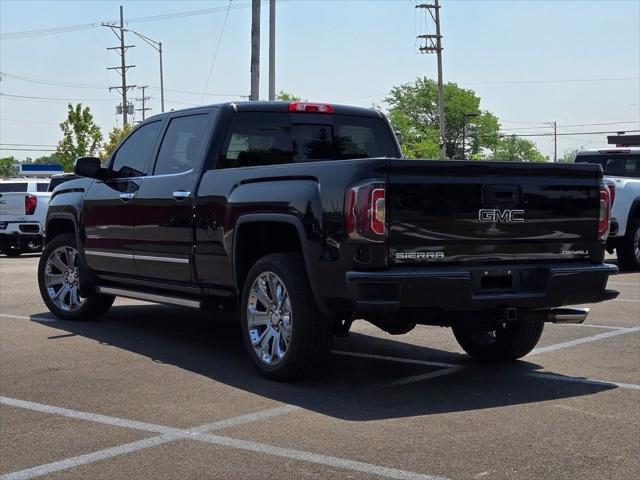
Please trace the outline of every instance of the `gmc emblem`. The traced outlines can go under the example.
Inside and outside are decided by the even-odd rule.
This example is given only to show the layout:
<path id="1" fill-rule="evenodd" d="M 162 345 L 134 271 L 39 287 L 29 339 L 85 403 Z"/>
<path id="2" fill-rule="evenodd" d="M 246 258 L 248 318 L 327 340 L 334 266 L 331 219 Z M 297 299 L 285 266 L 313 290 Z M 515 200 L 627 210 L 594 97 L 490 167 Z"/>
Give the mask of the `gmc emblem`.
<path id="1" fill-rule="evenodd" d="M 510 210 L 488 209 L 480 209 L 478 213 L 478 221 L 485 223 L 520 223 L 524 222 L 524 210 Z"/>

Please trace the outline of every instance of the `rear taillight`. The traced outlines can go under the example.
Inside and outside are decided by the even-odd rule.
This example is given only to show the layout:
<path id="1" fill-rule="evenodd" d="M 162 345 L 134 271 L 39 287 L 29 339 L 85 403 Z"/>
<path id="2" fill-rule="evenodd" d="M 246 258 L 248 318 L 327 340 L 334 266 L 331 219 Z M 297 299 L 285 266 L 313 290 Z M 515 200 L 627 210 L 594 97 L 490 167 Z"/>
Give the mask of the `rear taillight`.
<path id="1" fill-rule="evenodd" d="M 25 214 L 28 215 L 33 215 L 36 209 L 37 205 L 37 197 L 33 195 L 26 195 L 25 198 Z"/>
<path id="2" fill-rule="evenodd" d="M 613 206 L 615 201 L 616 191 L 615 184 L 614 182 L 610 180 L 606 180 L 606 183 L 609 189 L 610 193 L 610 201 L 611 209 Z"/>
<path id="3" fill-rule="evenodd" d="M 385 183 L 375 181 L 355 185 L 348 188 L 345 201 L 346 233 L 354 239 L 373 241 L 384 241 L 386 234 L 386 188 Z"/>
<path id="4" fill-rule="evenodd" d="M 611 197 L 609 187 L 605 184 L 601 184 L 599 191 L 599 211 L 598 234 L 598 239 L 605 239 L 609 232 L 611 208 Z"/>
<path id="5" fill-rule="evenodd" d="M 332 105 L 326 104 L 303 102 L 290 102 L 289 105 L 289 111 L 292 112 L 322 113 L 333 113 L 334 109 Z"/>

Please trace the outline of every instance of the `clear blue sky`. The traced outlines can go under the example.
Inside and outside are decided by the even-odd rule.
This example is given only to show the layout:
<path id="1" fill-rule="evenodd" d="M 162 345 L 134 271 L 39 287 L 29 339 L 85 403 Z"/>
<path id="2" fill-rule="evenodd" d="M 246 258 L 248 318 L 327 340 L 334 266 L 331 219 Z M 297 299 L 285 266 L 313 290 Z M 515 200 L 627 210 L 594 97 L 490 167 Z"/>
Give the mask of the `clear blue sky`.
<path id="1" fill-rule="evenodd" d="M 503 129 L 523 134 L 550 131 L 542 122 L 557 121 L 559 125 L 629 122 L 625 124 L 559 128 L 559 132 L 640 129 L 640 1 L 506 0 L 502 1 L 443 0 L 441 8 L 445 79 L 475 90 L 482 99 L 481 106 L 499 116 Z M 416 17 L 415 0 L 361 1 L 291 0 L 278 2 L 277 47 L 277 88 L 312 100 L 340 102 L 366 106 L 381 102 L 390 88 L 424 75 L 436 79 L 436 56 L 415 53 Z M 56 144 L 60 136 L 58 125 L 65 117 L 65 101 L 17 99 L 6 95 L 91 99 L 82 102 L 90 106 L 104 135 L 116 124 L 115 106 L 121 101 L 116 92 L 109 93 L 106 86 L 119 84 L 118 74 L 105 68 L 119 63 L 118 55 L 105 49 L 116 44 L 116 37 L 109 29 L 97 26 L 63 34 L 1 39 L 0 70 L 9 75 L 96 86 L 89 88 L 49 85 L 2 76 L 0 90 L 0 144 Z M 219 7 L 220 12 L 179 18 L 131 23 L 128 27 L 163 42 L 165 51 L 165 84 L 168 109 L 200 103 L 229 0 L 187 1 L 0 1 L 0 34 L 117 20 L 119 4 L 124 4 L 125 19 Z M 235 99 L 249 93 L 250 27 L 250 0 L 234 0 L 207 91 L 205 103 Z M 157 53 L 131 34 L 127 43 L 136 43 L 126 61 L 137 66 L 128 74 L 129 83 L 150 86 L 152 113 L 160 111 Z M 594 148 L 606 144 L 606 135 L 559 137 L 559 153 L 583 146 Z M 261 94 L 267 96 L 267 73 L 268 3 L 262 3 L 263 36 Z M 553 154 L 552 137 L 532 138 L 545 155 Z M 39 156 L 45 152 L 1 150 L 0 155 L 13 154 L 18 158 Z"/>

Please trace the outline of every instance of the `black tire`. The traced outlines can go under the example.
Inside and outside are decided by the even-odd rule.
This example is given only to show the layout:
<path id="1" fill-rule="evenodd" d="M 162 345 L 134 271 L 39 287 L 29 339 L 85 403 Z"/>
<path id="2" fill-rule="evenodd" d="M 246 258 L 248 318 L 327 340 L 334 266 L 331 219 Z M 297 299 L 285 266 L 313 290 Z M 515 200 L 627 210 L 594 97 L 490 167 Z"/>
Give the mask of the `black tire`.
<path id="1" fill-rule="evenodd" d="M 320 313 L 315 304 L 302 259 L 296 254 L 270 254 L 257 261 L 247 275 L 242 293 L 240 307 L 243 342 L 253 362 L 264 377 L 274 380 L 282 381 L 295 380 L 313 375 L 324 362 L 329 351 L 333 335 L 333 327 L 331 318 Z M 251 340 L 248 319 L 248 310 L 253 283 L 268 272 L 275 274 L 284 285 L 290 301 L 290 339 L 283 358 L 276 364 L 268 365 L 258 355 Z M 267 340 L 267 345 L 273 345 L 274 339 L 270 344 Z"/>
<path id="2" fill-rule="evenodd" d="M 495 362 L 516 360 L 528 354 L 537 344 L 541 336 L 545 323 L 541 321 L 518 321 L 507 323 L 505 327 L 499 327 L 493 333 L 469 323 L 463 323 L 453 326 L 453 334 L 460 345 L 469 355 L 478 360 Z"/>
<path id="3" fill-rule="evenodd" d="M 85 298 L 83 302 L 77 309 L 71 310 L 65 310 L 56 305 L 50 296 L 45 281 L 45 274 L 47 266 L 47 262 L 52 254 L 54 252 L 61 247 L 70 247 L 76 250 L 76 240 L 74 234 L 63 234 L 48 242 L 40 258 L 38 268 L 38 281 L 40 293 L 43 300 L 47 307 L 56 317 L 67 320 L 92 320 L 96 319 L 108 311 L 116 297 L 96 294 L 88 298 Z"/>
<path id="4" fill-rule="evenodd" d="M 631 219 L 627 227 L 625 235 L 622 240 L 621 244 L 616 249 L 616 251 L 619 262 L 619 267 L 624 270 L 629 270 L 631 271 L 640 270 L 640 217 L 636 217 Z"/>

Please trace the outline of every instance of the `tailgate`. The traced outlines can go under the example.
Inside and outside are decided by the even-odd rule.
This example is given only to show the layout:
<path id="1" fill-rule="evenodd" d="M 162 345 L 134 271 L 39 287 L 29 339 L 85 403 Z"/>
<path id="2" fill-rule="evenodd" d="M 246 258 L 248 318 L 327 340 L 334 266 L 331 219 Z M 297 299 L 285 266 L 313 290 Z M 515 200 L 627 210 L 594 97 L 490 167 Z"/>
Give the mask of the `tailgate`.
<path id="1" fill-rule="evenodd" d="M 602 173 L 597 165 L 552 164 L 407 160 L 392 160 L 389 164 L 389 242 L 390 262 L 398 264 L 451 263 L 508 263 L 550 260 L 596 260 L 603 252 L 602 242 L 598 240 L 599 189 Z"/>
<path id="2" fill-rule="evenodd" d="M 16 192 L 14 193 L 0 193 L 0 216 L 9 215 L 16 215 L 25 216 L 25 197 L 27 193 Z"/>

